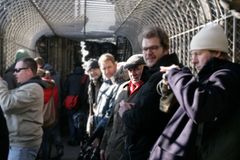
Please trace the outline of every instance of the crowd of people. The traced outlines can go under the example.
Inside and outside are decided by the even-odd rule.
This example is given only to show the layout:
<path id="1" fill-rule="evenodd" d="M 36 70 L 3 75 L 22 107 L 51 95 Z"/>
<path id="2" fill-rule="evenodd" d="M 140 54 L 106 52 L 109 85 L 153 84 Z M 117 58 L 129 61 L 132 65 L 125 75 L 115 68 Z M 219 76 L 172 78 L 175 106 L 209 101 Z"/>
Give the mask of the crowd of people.
<path id="1" fill-rule="evenodd" d="M 166 32 L 158 27 L 148 27 L 143 30 L 142 37 L 142 53 L 135 53 L 124 62 L 117 62 L 114 56 L 110 53 L 103 54 L 97 59 L 90 59 L 83 64 L 77 64 L 72 72 L 65 79 L 63 86 L 60 82 L 60 77 L 51 65 L 44 62 L 42 57 L 31 58 L 26 50 L 17 50 L 15 62 L 5 73 L 0 82 L 0 101 L 1 137 L 5 137 L 0 141 L 1 148 L 0 159 L 7 160 L 21 160 L 50 159 L 51 145 L 55 146 L 57 151 L 56 158 L 60 159 L 64 152 L 64 146 L 60 135 L 59 110 L 63 105 L 67 113 L 69 136 L 68 145 L 79 147 L 79 156 L 75 159 L 82 160 L 98 159 L 103 160 L 229 160 L 239 160 L 240 156 L 238 150 L 240 130 L 240 120 L 239 116 L 240 108 L 240 103 L 237 99 L 237 94 L 240 89 L 240 65 L 230 62 L 228 55 L 228 39 L 222 27 L 214 22 L 206 25 L 192 38 L 189 48 L 189 53 L 193 67 L 197 73 L 187 66 L 181 65 L 178 59 L 177 53 L 169 53 L 169 38 Z M 47 113 L 57 113 L 49 117 Z"/>

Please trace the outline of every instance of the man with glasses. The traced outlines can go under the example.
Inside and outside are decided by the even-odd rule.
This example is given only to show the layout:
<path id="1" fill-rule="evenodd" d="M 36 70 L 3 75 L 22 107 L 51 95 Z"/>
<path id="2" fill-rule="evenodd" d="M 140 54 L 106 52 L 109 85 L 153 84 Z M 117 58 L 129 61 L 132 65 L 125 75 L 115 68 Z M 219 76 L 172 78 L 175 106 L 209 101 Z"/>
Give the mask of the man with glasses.
<path id="1" fill-rule="evenodd" d="M 169 113 L 165 113 L 159 109 L 159 101 L 160 97 L 156 90 L 157 83 L 162 79 L 162 73 L 159 72 L 161 66 L 169 65 L 174 64 L 178 64 L 178 59 L 176 54 L 169 54 L 169 40 L 168 36 L 165 31 L 157 27 L 153 27 L 151 28 L 147 28 L 143 33 L 142 45 L 142 49 L 144 60 L 146 64 L 149 68 L 147 74 L 149 78 L 147 82 L 142 86 L 138 92 L 134 101 L 130 104 L 126 102 L 121 104 L 119 112 L 120 116 L 121 115 L 126 128 L 126 132 L 127 136 L 124 157 L 123 159 L 145 160 L 148 158 L 150 150 L 151 149 L 159 134 L 160 134 L 167 123 L 171 116 L 173 111 L 169 111 Z M 158 124 L 155 126 L 152 124 Z"/>
<path id="2" fill-rule="evenodd" d="M 8 87 L 9 89 L 13 89 L 17 87 L 17 84 L 15 76 L 13 75 L 14 73 L 13 74 L 14 70 L 13 72 L 16 62 L 19 61 L 21 59 L 26 58 L 30 58 L 30 54 L 28 50 L 24 49 L 19 49 L 18 51 L 17 49 L 15 56 L 15 60 L 13 64 L 8 68 L 6 70 L 3 76 L 3 79 L 8 83 Z"/>
<path id="3" fill-rule="evenodd" d="M 37 65 L 33 58 L 26 58 L 22 59 L 16 63 L 14 71 L 14 75 L 16 76 L 17 83 L 19 83 L 19 87 L 15 89 L 8 90 L 7 83 L 0 78 L 0 105 L 5 115 L 9 132 L 10 146 L 8 160 L 35 160 L 42 141 L 42 129 L 43 117 L 42 113 L 43 101 L 43 93 L 42 82 L 40 78 L 36 76 L 37 70 Z"/>

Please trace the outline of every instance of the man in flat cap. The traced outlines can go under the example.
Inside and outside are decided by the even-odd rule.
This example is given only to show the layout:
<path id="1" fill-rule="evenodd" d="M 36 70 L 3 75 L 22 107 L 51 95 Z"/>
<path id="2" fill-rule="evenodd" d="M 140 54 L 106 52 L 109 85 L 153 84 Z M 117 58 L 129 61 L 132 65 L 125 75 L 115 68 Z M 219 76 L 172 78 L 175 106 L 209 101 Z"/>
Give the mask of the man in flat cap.
<path id="1" fill-rule="evenodd" d="M 124 66 L 125 69 L 127 69 L 130 80 L 122 84 L 119 88 L 116 98 L 114 110 L 111 115 L 105 130 L 103 138 L 100 146 L 101 152 L 101 159 L 115 160 L 120 158 L 124 149 L 124 143 L 125 139 L 124 126 L 122 122 L 122 120 L 118 113 L 119 107 L 121 103 L 125 103 L 125 101 L 129 103 L 131 103 L 131 101 L 135 96 L 138 90 L 140 89 L 144 82 L 141 79 L 145 63 L 142 54 L 135 54 L 128 59 Z"/>

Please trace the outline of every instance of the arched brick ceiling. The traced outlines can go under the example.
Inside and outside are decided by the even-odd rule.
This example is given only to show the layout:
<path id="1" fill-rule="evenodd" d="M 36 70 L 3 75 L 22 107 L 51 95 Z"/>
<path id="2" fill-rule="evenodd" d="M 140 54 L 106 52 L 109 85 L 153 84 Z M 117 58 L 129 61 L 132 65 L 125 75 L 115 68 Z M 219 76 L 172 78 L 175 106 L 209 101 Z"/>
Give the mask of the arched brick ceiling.
<path id="1" fill-rule="evenodd" d="M 176 38 L 176 40 L 171 44 L 175 46 L 174 50 L 178 50 L 178 43 L 175 41 L 184 42 L 184 39 L 177 39 L 178 35 L 189 33 L 191 35 L 195 32 L 203 25 L 211 21 L 220 21 L 231 15 L 230 12 L 224 12 L 223 8 L 220 5 L 218 0 L 93 0 L 20 0 L 0 0 L 0 33 L 3 38 L 5 43 L 4 47 L 7 54 L 12 55 L 18 47 L 23 46 L 30 49 L 34 49 L 35 44 L 38 38 L 44 35 L 50 36 L 55 35 L 68 38 L 81 40 L 91 38 L 101 38 L 121 35 L 127 37 L 131 43 L 135 52 L 140 51 L 140 45 L 138 39 L 143 27 L 147 25 L 156 25 L 161 27 L 167 31 L 172 39 Z"/>

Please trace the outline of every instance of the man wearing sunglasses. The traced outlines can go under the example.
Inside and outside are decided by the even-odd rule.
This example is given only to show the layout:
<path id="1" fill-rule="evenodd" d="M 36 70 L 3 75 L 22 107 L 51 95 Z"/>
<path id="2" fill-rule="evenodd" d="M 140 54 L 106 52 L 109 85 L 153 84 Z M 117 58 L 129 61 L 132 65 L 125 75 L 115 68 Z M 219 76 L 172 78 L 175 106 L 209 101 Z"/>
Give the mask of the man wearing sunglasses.
<path id="1" fill-rule="evenodd" d="M 4 74 L 3 75 L 3 79 L 8 83 L 8 87 L 9 89 L 13 89 L 17 87 L 17 83 L 13 72 L 15 72 L 12 70 L 14 70 L 16 62 L 20 60 L 21 59 L 26 58 L 30 58 L 30 54 L 28 50 L 24 49 L 19 49 L 18 51 L 17 49 L 15 56 L 15 60 L 13 64 L 8 68 L 6 70 Z"/>
<path id="2" fill-rule="evenodd" d="M 8 160 L 35 160 L 42 141 L 42 129 L 43 117 L 42 113 L 43 99 L 43 86 L 42 82 L 40 78 L 36 76 L 37 69 L 37 65 L 33 58 L 26 58 L 22 59 L 16 63 L 14 71 L 14 75 L 16 76 L 17 83 L 19 83 L 19 87 L 15 89 L 9 90 L 5 81 L 0 78 L 0 105 L 5 115 L 9 131 L 9 135 L 10 143 Z"/>

